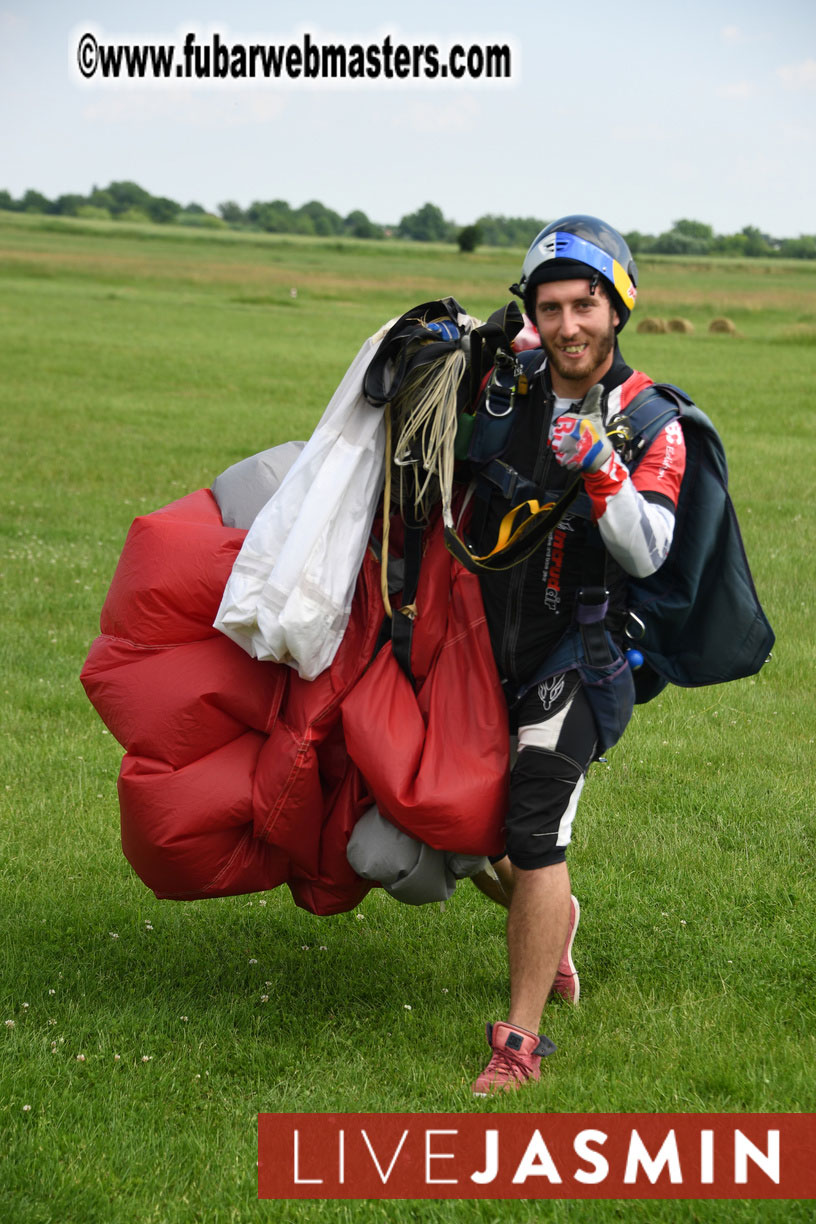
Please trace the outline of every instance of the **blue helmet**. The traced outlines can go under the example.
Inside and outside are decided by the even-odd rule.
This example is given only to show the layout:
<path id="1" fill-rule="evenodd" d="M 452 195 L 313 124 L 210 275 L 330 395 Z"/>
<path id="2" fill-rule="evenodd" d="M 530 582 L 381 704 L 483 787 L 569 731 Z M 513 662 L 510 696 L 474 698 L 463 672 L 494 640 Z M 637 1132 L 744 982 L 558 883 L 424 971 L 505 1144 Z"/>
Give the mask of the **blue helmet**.
<path id="1" fill-rule="evenodd" d="M 512 289 L 523 299 L 527 316 L 534 319 L 536 288 L 539 284 L 559 279 L 588 278 L 593 287 L 602 279 L 619 317 L 618 332 L 624 327 L 635 304 L 637 292 L 637 267 L 628 246 L 620 233 L 598 218 L 586 215 L 571 215 L 551 223 L 540 232 L 531 245 L 524 260 L 520 282 Z"/>

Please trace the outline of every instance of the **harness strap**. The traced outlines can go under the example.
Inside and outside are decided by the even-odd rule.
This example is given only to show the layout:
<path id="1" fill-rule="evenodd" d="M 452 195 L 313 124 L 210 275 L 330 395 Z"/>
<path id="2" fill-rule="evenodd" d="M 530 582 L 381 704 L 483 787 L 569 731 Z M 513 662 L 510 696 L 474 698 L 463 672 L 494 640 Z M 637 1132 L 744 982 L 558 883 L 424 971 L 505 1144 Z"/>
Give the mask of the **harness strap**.
<path id="1" fill-rule="evenodd" d="M 530 557 L 541 545 L 566 512 L 580 492 L 581 479 L 579 475 L 556 502 L 541 505 L 535 500 L 530 500 L 510 510 L 501 523 L 497 542 L 490 553 L 480 556 L 473 553 L 453 528 L 445 528 L 445 541 L 448 549 L 456 559 L 472 573 L 498 571 L 508 569 Z M 528 516 L 519 526 L 515 525 L 516 519 L 524 509 L 528 511 Z"/>
<path id="2" fill-rule="evenodd" d="M 640 391 L 627 406 L 610 424 L 609 434 L 623 438 L 622 449 L 630 472 L 634 471 L 648 446 L 669 421 L 683 415 L 683 405 L 690 405 L 694 402 L 680 389 L 670 384 L 653 384 Z"/>
<path id="3" fill-rule="evenodd" d="M 519 496 L 526 500 L 537 499 L 539 491 L 534 482 L 520 475 L 518 471 L 509 464 L 500 459 L 493 459 L 480 470 L 479 477 L 487 481 L 501 493 L 502 497 L 509 501 L 514 501 Z"/>

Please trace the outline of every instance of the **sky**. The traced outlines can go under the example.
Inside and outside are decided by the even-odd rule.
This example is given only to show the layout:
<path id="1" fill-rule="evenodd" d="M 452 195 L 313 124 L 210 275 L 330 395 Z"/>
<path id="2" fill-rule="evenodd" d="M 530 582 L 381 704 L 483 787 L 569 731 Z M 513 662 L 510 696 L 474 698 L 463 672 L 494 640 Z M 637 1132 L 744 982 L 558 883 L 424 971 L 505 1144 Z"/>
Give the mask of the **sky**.
<path id="1" fill-rule="evenodd" d="M 487 213 L 551 219 L 577 211 L 600 215 L 622 231 L 662 232 L 680 217 L 700 220 L 727 234 L 751 224 L 778 238 L 816 232 L 816 9 L 812 0 L 682 0 L 617 0 L 503 5 L 475 0 L 466 5 L 267 0 L 0 0 L 0 185 L 17 197 L 30 187 L 53 197 L 127 178 L 153 193 L 214 210 L 220 202 L 283 199 L 296 206 L 314 198 L 344 215 L 358 208 L 385 225 L 431 201 L 451 220 L 464 225 Z M 203 43 L 217 30 L 223 42 L 300 43 L 304 39 L 381 44 L 385 35 L 410 45 L 508 43 L 513 71 L 509 81 L 357 82 L 334 88 L 327 81 L 233 83 L 224 80 L 114 83 L 82 79 L 76 65 L 80 36 L 89 31 L 100 42 L 182 43 L 189 30 Z"/>

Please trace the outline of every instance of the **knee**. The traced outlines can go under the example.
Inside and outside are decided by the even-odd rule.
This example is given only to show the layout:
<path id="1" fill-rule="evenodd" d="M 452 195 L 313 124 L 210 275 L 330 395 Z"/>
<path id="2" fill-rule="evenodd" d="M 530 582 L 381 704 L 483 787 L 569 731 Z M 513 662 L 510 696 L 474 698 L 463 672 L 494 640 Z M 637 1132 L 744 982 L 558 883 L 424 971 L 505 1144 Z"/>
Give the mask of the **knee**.
<path id="1" fill-rule="evenodd" d="M 510 805 L 507 822 L 507 854 L 514 868 L 528 871 L 564 864 L 566 857 L 566 849 L 571 839 L 571 828 L 584 778 L 583 770 L 578 763 L 565 756 L 534 748 L 526 748 L 519 756 L 511 776 Z"/>

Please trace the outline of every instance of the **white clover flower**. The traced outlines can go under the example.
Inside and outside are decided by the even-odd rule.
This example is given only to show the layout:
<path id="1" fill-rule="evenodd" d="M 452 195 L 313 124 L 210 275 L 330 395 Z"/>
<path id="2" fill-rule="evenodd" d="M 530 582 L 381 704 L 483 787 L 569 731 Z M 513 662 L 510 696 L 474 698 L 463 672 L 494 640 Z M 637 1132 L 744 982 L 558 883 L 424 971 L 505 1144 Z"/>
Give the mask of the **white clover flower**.
<path id="1" fill-rule="evenodd" d="M 49 992 L 49 996 L 53 996 L 56 994 L 56 990 L 52 988 L 53 989 L 49 989 L 48 994 Z"/>
<path id="2" fill-rule="evenodd" d="M 151 1061 L 153 1056 L 143 1055 L 140 1060 L 144 1063 L 148 1062 L 146 1061 Z"/>
<path id="3" fill-rule="evenodd" d="M 261 906 L 265 906 L 268 904 L 267 903 L 266 899 L 262 899 L 257 903 Z"/>
<path id="4" fill-rule="evenodd" d="M 188 1022 L 188 1018 L 185 1014 L 180 1017 L 182 1021 L 183 1022 Z"/>
<path id="5" fill-rule="evenodd" d="M 86 1059 L 84 1054 L 79 1054 L 76 1056 L 76 1060 L 79 1061 L 84 1062 Z"/>
<path id="6" fill-rule="evenodd" d="M 15 1021 L 12 1019 L 8 1019 L 4 1022 L 7 1028 L 11 1028 L 15 1027 Z"/>
<path id="7" fill-rule="evenodd" d="M 119 1061 L 121 1057 L 118 1053 L 113 1054 L 114 1061 Z"/>
<path id="8" fill-rule="evenodd" d="M 30 1104 L 24 1104 L 22 1108 L 23 1108 L 23 1111 L 30 1111 L 32 1107 L 31 1106 Z"/>
<path id="9" fill-rule="evenodd" d="M 118 939 L 119 937 L 118 933 L 114 932 L 109 932 L 109 936 L 113 939 Z"/>
<path id="10" fill-rule="evenodd" d="M 263 1003 L 267 1003 L 269 1000 L 270 996 L 265 994 L 260 997 L 260 1001 Z"/>
<path id="11" fill-rule="evenodd" d="M 408 1004 L 405 1004 L 403 1005 L 405 1010 L 412 1010 L 412 1006 Z"/>
<path id="12" fill-rule="evenodd" d="M 257 964 L 258 962 L 257 958 L 250 958 L 248 963 L 251 964 Z"/>

